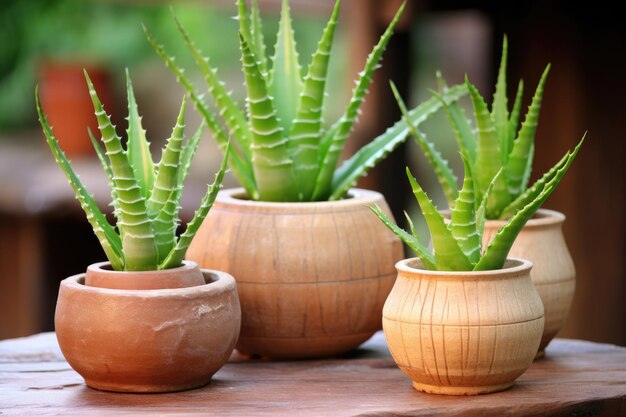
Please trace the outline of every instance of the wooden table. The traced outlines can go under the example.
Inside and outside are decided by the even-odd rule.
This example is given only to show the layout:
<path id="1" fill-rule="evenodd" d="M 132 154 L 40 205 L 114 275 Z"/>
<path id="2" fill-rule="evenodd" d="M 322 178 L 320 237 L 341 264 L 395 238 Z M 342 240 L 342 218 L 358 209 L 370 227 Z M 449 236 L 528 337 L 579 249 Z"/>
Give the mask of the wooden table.
<path id="1" fill-rule="evenodd" d="M 600 416 L 613 417 L 626 416 L 626 348 L 575 340 L 557 339 L 548 347 L 547 357 L 535 363 L 509 391 L 474 397 L 452 397 L 423 394 L 413 389 L 408 378 L 396 367 L 389 354 L 383 335 L 379 332 L 358 350 L 345 356 L 324 360 L 280 362 L 246 360 L 234 353 L 230 360 L 214 377 L 213 381 L 204 388 L 173 394 L 120 394 L 97 391 L 86 387 L 80 377 L 65 362 L 58 347 L 54 333 L 44 333 L 25 338 L 0 341 L 0 416 L 28 416 L 49 415 L 72 416 L 188 415 L 245 416 L 481 416 L 491 417 L 520 416 Z"/>

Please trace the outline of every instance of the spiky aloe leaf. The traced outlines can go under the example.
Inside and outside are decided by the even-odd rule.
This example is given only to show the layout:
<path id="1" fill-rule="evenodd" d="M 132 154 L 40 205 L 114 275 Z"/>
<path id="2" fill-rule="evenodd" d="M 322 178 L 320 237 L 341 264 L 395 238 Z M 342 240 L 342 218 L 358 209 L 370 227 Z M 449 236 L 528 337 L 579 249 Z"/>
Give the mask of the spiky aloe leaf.
<path id="1" fill-rule="evenodd" d="M 464 169 L 465 175 L 462 188 L 450 212 L 451 216 L 449 227 L 453 237 L 458 243 L 461 249 L 473 266 L 480 260 L 482 244 L 477 230 L 474 188 L 474 183 L 471 166 L 464 156 L 463 159 Z"/>
<path id="2" fill-rule="evenodd" d="M 509 154 L 509 122 L 507 91 L 507 80 L 506 76 L 507 64 L 508 44 L 506 34 L 503 39 L 502 52 L 495 91 L 493 100 L 491 116 L 493 120 L 502 160 L 505 164 Z"/>
<path id="3" fill-rule="evenodd" d="M 430 253 L 428 249 L 419 239 L 415 234 L 411 235 L 398 226 L 382 211 L 378 205 L 368 206 L 378 217 L 388 229 L 398 236 L 405 244 L 415 252 L 425 266 L 425 268 L 434 270 L 436 269 L 434 256 Z"/>
<path id="4" fill-rule="evenodd" d="M 534 141 L 531 145 L 528 155 L 527 162 L 522 178 L 522 181 L 520 187 L 520 193 L 527 189 L 530 178 L 532 171 L 532 166 L 534 157 L 535 147 Z"/>
<path id="5" fill-rule="evenodd" d="M 476 229 L 480 240 L 482 243 L 482 237 L 483 235 L 486 218 L 487 202 L 488 200 L 494 185 L 498 180 L 499 176 L 501 176 L 503 170 L 501 169 L 492 180 L 483 196 L 482 201 L 478 202 L 476 210 Z"/>
<path id="6" fill-rule="evenodd" d="M 509 193 L 513 199 L 523 191 L 521 187 L 528 165 L 528 161 L 534 139 L 539 116 L 545 83 L 550 67 L 548 64 L 542 75 L 523 123 L 521 127 L 510 154 L 508 162 L 505 166 L 505 173 L 509 187 Z"/>
<path id="7" fill-rule="evenodd" d="M 344 114 L 340 119 L 339 126 L 325 155 L 321 155 L 322 159 L 321 169 L 320 170 L 313 195 L 313 200 L 321 200 L 326 199 L 333 193 L 332 187 L 333 175 L 346 140 L 356 120 L 360 106 L 364 99 L 367 89 L 371 82 L 374 71 L 378 68 L 383 53 L 404 10 L 406 4 L 406 0 L 402 4 L 391 22 L 377 44 L 370 53 L 366 61 L 364 68 L 360 73 L 350 101 Z"/>
<path id="8" fill-rule="evenodd" d="M 337 200 L 343 198 L 349 189 L 362 176 L 378 162 L 391 152 L 404 141 L 410 130 L 404 120 L 400 120 L 372 141 L 358 150 L 354 155 L 345 161 L 336 171 L 333 178 L 331 200 Z M 442 103 L 438 98 L 432 97 L 408 112 L 408 117 L 412 125 L 418 128 L 421 124 L 442 107 Z M 447 90 L 441 97 L 449 104 L 458 100 L 467 94 L 467 89 L 465 85 L 457 85 Z"/>
<path id="9" fill-rule="evenodd" d="M 275 49 L 275 53 L 272 59 L 272 67 L 269 73 L 269 79 L 268 88 L 273 100 L 278 119 L 281 126 L 285 132 L 289 132 L 293 119 L 295 118 L 300 94 L 302 90 L 302 79 L 301 72 L 292 25 L 288 0 L 282 0 L 281 14 Z"/>
<path id="10" fill-rule="evenodd" d="M 267 201 L 300 201 L 300 196 L 293 168 L 293 162 L 288 153 L 287 140 L 283 135 L 283 131 L 278 121 L 272 98 L 268 92 L 265 79 L 262 75 L 257 61 L 244 37 L 240 36 L 241 49 L 244 72 L 248 94 L 247 102 L 252 139 L 253 166 L 260 199 Z"/>
<path id="11" fill-rule="evenodd" d="M 229 139 L 226 133 L 213 113 L 206 105 L 189 80 L 184 74 L 184 70 L 175 63 L 174 58 L 168 55 L 162 45 L 158 44 L 156 40 L 144 25 L 143 29 L 149 42 L 168 67 L 176 77 L 178 82 L 183 86 L 188 93 L 195 107 L 205 120 L 221 152 L 224 153 Z M 259 196 L 252 166 L 252 161 L 244 158 L 236 149 L 231 151 L 229 161 L 232 171 L 235 176 L 251 198 L 257 200 Z M 244 4 L 246 0 L 239 0 Z"/>
<path id="12" fill-rule="evenodd" d="M 146 138 L 146 132 L 142 126 L 132 85 L 128 70 L 126 68 L 127 97 L 128 101 L 128 127 L 127 131 L 128 139 L 127 145 L 128 153 L 128 159 L 131 165 L 138 183 L 145 199 L 149 198 L 154 185 L 155 178 L 154 165 L 150 151 L 149 144 Z"/>
<path id="13" fill-rule="evenodd" d="M 508 149 L 512 150 L 514 142 L 518 128 L 523 96 L 523 92 L 524 88 L 523 80 L 519 80 L 518 87 L 513 107 L 511 111 L 508 126 L 509 131 L 508 136 L 509 140 Z"/>
<path id="14" fill-rule="evenodd" d="M 75 193 L 76 197 L 85 213 L 88 221 L 92 227 L 95 234 L 112 266 L 116 270 L 122 270 L 124 267 L 124 259 L 122 251 L 122 244 L 119 236 L 108 222 L 105 216 L 99 209 L 93 197 L 86 189 L 74 171 L 69 161 L 60 147 L 57 140 L 42 111 L 37 87 L 35 94 L 38 117 L 48 144 L 57 163 L 63 171 Z"/>
<path id="15" fill-rule="evenodd" d="M 204 119 L 196 131 L 189 140 L 184 146 L 180 158 L 180 168 L 178 174 L 178 183 L 181 187 L 186 179 L 190 170 L 192 160 L 198 148 L 199 143 L 203 132 L 206 126 Z"/>
<path id="16" fill-rule="evenodd" d="M 159 269 L 166 269 L 179 266 L 180 265 L 193 238 L 212 206 L 222 183 L 224 175 L 226 171 L 230 149 L 230 144 L 226 149 L 222 163 L 213 183 L 208 188 L 207 192 L 203 198 L 199 208 L 196 211 L 193 218 L 186 226 L 186 230 L 180 237 L 174 248 L 163 262 L 159 265 Z"/>
<path id="17" fill-rule="evenodd" d="M 115 188 L 119 198 L 119 212 L 120 218 L 122 246 L 125 257 L 124 269 L 129 271 L 142 270 L 152 270 L 156 268 L 157 251 L 153 229 L 146 208 L 146 200 L 143 196 L 138 182 L 134 176 L 134 172 L 128 160 L 127 153 L 122 146 L 121 141 L 114 128 L 99 99 L 92 83 L 86 71 L 85 75 L 97 119 L 103 142 L 106 148 L 106 153 L 111 163 Z"/>
<path id="18" fill-rule="evenodd" d="M 235 137 L 245 160 L 251 160 L 251 135 L 248 127 L 247 120 L 244 113 L 226 89 L 225 85 L 219 78 L 217 74 L 217 70 L 209 64 L 209 61 L 196 46 L 191 39 L 189 35 L 172 11 L 172 15 L 178 30 L 191 53 L 207 85 L 208 90 L 213 98 L 222 118 L 226 124 L 230 133 L 230 137 Z"/>
<path id="19" fill-rule="evenodd" d="M 471 98 L 475 116 L 477 129 L 477 149 L 475 165 L 475 175 L 480 195 L 483 195 L 491 181 L 502 166 L 502 162 L 494 123 L 488 111 L 487 105 L 475 86 L 466 77 L 465 81 Z M 498 181 L 494 186 L 487 204 L 487 218 L 497 218 L 502 208 L 510 202 L 510 198 L 505 176 L 500 176 Z"/>
<path id="20" fill-rule="evenodd" d="M 267 56 L 266 56 L 262 25 L 258 0 L 252 0 L 252 6 L 250 12 L 250 33 L 252 41 L 251 41 L 254 45 L 254 52 L 259 61 L 260 67 L 263 73 L 268 73 L 267 62 Z"/>
<path id="21" fill-rule="evenodd" d="M 147 204 L 148 214 L 153 221 L 153 226 L 157 247 L 159 264 L 169 254 L 175 242 L 176 210 L 181 187 L 179 182 L 180 158 L 182 154 L 185 123 L 185 97 L 183 97 L 181 108 L 171 135 L 168 139 L 158 166 L 157 176 L 152 194 Z M 174 205 L 167 210 L 163 208 L 174 198 Z M 164 213 L 169 214 L 164 218 L 160 215 Z M 173 211 L 174 217 L 168 216 Z"/>
<path id="22" fill-rule="evenodd" d="M 410 121 L 407 108 L 398 91 L 394 83 L 390 82 L 391 88 L 396 101 L 400 109 L 404 121 L 407 125 L 411 134 L 414 138 L 422 150 L 428 161 L 435 171 L 437 177 L 451 208 L 453 206 L 458 195 L 457 186 L 457 179 L 447 162 L 435 148 L 433 143 L 430 142 L 423 133 L 419 131 Z"/>
<path id="23" fill-rule="evenodd" d="M 507 219 L 514 215 L 518 211 L 535 199 L 555 177 L 557 180 L 556 184 L 558 184 L 572 163 L 583 143 L 586 136 L 586 132 L 581 140 L 572 152 L 568 152 L 547 172 L 529 188 L 504 209 L 500 217 L 502 219 Z"/>
<path id="24" fill-rule="evenodd" d="M 412 190 L 419 204 L 431 234 L 431 239 L 434 251 L 435 263 L 438 270 L 470 270 L 474 267 L 455 239 L 445 222 L 443 217 L 419 185 L 407 167 L 407 176 L 411 184 Z"/>
<path id="25" fill-rule="evenodd" d="M 434 97 L 440 100 L 446 112 L 447 117 L 453 130 L 461 155 L 473 164 L 476 157 L 476 138 L 471 124 L 464 111 L 457 101 L 446 102 L 439 92 L 431 91 Z M 447 86 L 446 88 L 442 91 L 447 91 Z"/>
<path id="26" fill-rule="evenodd" d="M 314 53 L 304 80 L 302 91 L 298 99 L 296 115 L 290 129 L 289 147 L 295 170 L 301 189 L 304 201 L 310 200 L 312 195 L 319 166 L 318 159 L 322 126 L 322 112 L 324 101 L 325 88 L 330 57 L 341 1 L 337 0 L 330 18 Z"/>
<path id="27" fill-rule="evenodd" d="M 532 196 L 533 198 L 520 210 L 512 217 L 506 225 L 502 227 L 494 237 L 478 264 L 475 266 L 474 270 L 484 270 L 499 269 L 503 266 L 507 256 L 517 236 L 523 227 L 555 189 L 572 163 L 584 139 L 584 137 L 572 153 L 568 157 L 566 164 L 557 170 L 556 174 L 551 178 L 549 182 L 543 184 L 539 193 Z"/>
<path id="28" fill-rule="evenodd" d="M 119 221 L 119 213 L 118 196 L 114 186 L 113 174 L 111 169 L 110 164 L 105 155 L 101 147 L 96 139 L 93 134 L 90 128 L 88 128 L 88 134 L 93 147 L 96 152 L 98 158 L 107 176 L 108 183 L 111 194 L 112 200 L 111 205 L 113 208 L 113 213 L 115 218 Z M 120 227 L 118 224 L 118 229 Z"/>

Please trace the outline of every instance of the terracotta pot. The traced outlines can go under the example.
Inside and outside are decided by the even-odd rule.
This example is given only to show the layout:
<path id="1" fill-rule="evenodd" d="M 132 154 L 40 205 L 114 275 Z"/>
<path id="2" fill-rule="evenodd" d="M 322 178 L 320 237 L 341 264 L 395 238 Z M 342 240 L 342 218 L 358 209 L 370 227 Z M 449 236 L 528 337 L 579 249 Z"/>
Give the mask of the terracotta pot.
<path id="1" fill-rule="evenodd" d="M 518 236 L 508 256 L 531 260 L 534 265 L 531 272 L 532 281 L 543 302 L 545 313 L 545 326 L 537 357 L 543 357 L 545 348 L 563 326 L 573 300 L 575 285 L 575 267 L 563 236 L 562 227 L 565 217 L 562 213 L 550 210 L 540 209 L 532 220 L 528 222 Z M 483 238 L 483 242 L 490 242 L 493 236 L 506 222 L 490 220 L 486 222 Z"/>
<path id="2" fill-rule="evenodd" d="M 195 262 L 189 261 L 183 261 L 183 266 L 175 268 L 158 271 L 134 271 L 130 273 L 126 271 L 113 271 L 109 262 L 102 262 L 93 264 L 88 266 L 85 278 L 85 285 L 93 287 L 116 289 L 125 289 L 138 290 L 183 288 L 207 284 L 205 278 Z"/>
<path id="3" fill-rule="evenodd" d="M 530 279 L 531 262 L 510 257 L 502 270 L 468 272 L 424 271 L 418 257 L 397 262 L 398 278 L 383 309 L 383 329 L 392 355 L 396 363 L 412 380 L 414 388 L 423 392 L 454 395 L 473 395 L 499 391 L 509 388 L 514 382 L 532 363 L 539 345 L 544 324 L 544 313 L 542 303 Z"/>
<path id="4" fill-rule="evenodd" d="M 40 95 L 42 107 L 63 150 L 69 158 L 85 156 L 95 156 L 95 152 L 89 139 L 87 131 L 88 126 L 95 135 L 98 131 L 98 125 L 82 68 L 86 68 L 97 92 L 107 111 L 111 113 L 113 104 L 110 74 L 105 68 L 87 64 L 83 62 L 70 62 L 54 60 L 46 60 L 41 62 L 39 72 Z"/>
<path id="5" fill-rule="evenodd" d="M 235 282 L 231 275 L 218 271 L 202 270 L 205 284 L 183 288 L 139 290 L 99 288 L 85 285 L 85 274 L 74 275 L 61 282 L 55 317 L 56 332 L 60 347 L 68 363 L 84 378 L 87 385 L 95 389 L 124 392 L 165 392 L 185 390 L 205 385 L 229 357 L 234 348 L 240 328 L 240 309 Z M 157 274 L 168 271 L 153 271 Z"/>
<path id="6" fill-rule="evenodd" d="M 237 349 L 244 353 L 257 354 L 273 358 L 301 358 L 334 355 L 354 349 L 380 329 L 383 304 L 395 280 L 394 263 L 403 256 L 401 241 L 388 231 L 367 206 L 377 203 L 389 216 L 389 209 L 381 193 L 357 189 L 350 191 L 351 198 L 330 202 L 294 203 L 255 202 L 246 199 L 243 189 L 222 190 L 186 254 L 201 266 L 227 271 L 236 277 L 242 308 L 242 327 Z"/>

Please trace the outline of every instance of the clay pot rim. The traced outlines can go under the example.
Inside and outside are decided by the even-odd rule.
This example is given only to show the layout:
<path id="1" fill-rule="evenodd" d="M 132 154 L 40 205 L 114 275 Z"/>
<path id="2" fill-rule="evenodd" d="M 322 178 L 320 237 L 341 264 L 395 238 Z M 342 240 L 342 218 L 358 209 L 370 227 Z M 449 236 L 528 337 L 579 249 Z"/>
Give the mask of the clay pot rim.
<path id="1" fill-rule="evenodd" d="M 222 292 L 231 291 L 236 288 L 236 282 L 232 275 L 222 271 L 209 269 L 199 269 L 207 282 L 207 284 L 188 287 L 159 289 L 114 289 L 88 286 L 84 284 L 86 273 L 77 274 L 64 279 L 60 284 L 71 290 L 104 295 L 122 297 L 138 297 L 142 299 L 151 298 L 174 297 L 189 300 L 200 297 L 204 297 L 209 293 L 213 293 L 217 294 Z M 131 274 L 143 271 L 118 271 L 118 272 Z"/>
<path id="2" fill-rule="evenodd" d="M 532 262 L 528 260 L 519 258 L 508 257 L 503 268 L 495 270 L 475 271 L 438 271 L 425 269 L 421 268 L 422 261 L 417 257 L 400 260 L 395 266 L 399 273 L 400 272 L 411 274 L 417 274 L 424 276 L 432 277 L 438 279 L 443 279 L 447 278 L 456 279 L 478 280 L 494 278 L 500 279 L 507 278 L 513 278 L 529 272 L 533 266 Z"/>
<path id="3" fill-rule="evenodd" d="M 110 267 L 110 262 L 106 261 L 90 264 L 87 268 L 87 270 L 104 273 L 111 275 L 127 275 L 131 273 L 138 276 L 152 276 L 156 272 L 165 271 L 170 272 L 186 271 L 194 269 L 199 267 L 195 261 L 187 260 L 183 260 L 183 265 L 179 266 L 179 267 L 160 270 L 156 271 L 152 270 L 142 271 L 120 271 L 102 267 L 109 265 Z"/>
<path id="4" fill-rule="evenodd" d="M 259 209 L 266 211 L 283 211 L 293 209 L 297 209 L 300 214 L 303 210 L 318 213 L 321 209 L 338 208 L 348 208 L 357 205 L 368 206 L 380 202 L 383 197 L 381 193 L 370 190 L 355 188 L 351 188 L 348 192 L 348 197 L 340 200 L 307 202 L 279 202 L 257 201 L 247 199 L 247 194 L 244 188 L 228 188 L 220 191 L 216 199 L 216 205 L 236 207 L 240 210 L 259 212 Z"/>

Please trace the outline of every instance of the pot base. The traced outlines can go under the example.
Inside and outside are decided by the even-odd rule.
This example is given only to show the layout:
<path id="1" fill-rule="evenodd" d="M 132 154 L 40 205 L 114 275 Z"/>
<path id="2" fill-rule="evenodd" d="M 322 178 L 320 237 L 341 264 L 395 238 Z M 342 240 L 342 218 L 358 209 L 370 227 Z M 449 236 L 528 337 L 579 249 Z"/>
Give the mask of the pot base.
<path id="1" fill-rule="evenodd" d="M 534 360 L 536 360 L 541 359 L 545 357 L 545 351 L 544 349 L 540 349 L 535 356 Z"/>
<path id="2" fill-rule="evenodd" d="M 258 355 L 262 357 L 274 359 L 300 359 L 333 356 L 345 353 L 354 349 L 372 336 L 375 331 L 351 335 L 339 336 L 296 338 L 249 337 L 240 337 L 236 349 L 241 353 L 247 355 Z"/>
<path id="3" fill-rule="evenodd" d="M 511 387 L 514 381 L 503 384 L 487 386 L 448 386 L 432 385 L 413 382 L 413 387 L 418 391 L 431 394 L 454 395 L 464 395 L 468 396 L 473 395 L 485 394 L 497 392 L 505 390 Z"/>
<path id="4" fill-rule="evenodd" d="M 212 375 L 207 377 L 207 380 L 202 382 L 189 383 L 185 384 L 135 384 L 126 384 L 112 383 L 108 381 L 98 381 L 90 379 L 85 379 L 85 384 L 89 387 L 96 390 L 102 391 L 124 393 L 160 393 L 179 392 L 204 387 L 210 383 Z"/>

